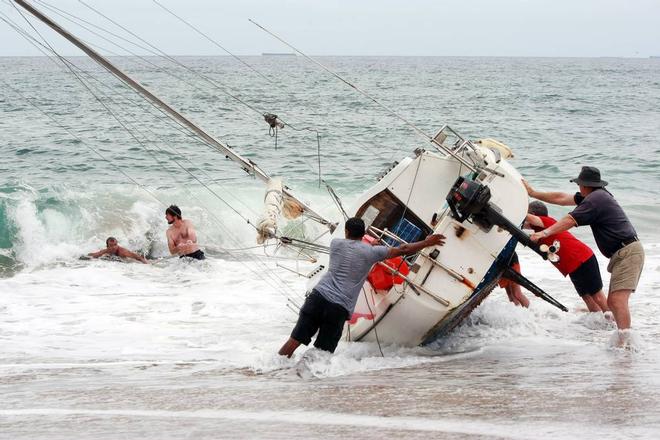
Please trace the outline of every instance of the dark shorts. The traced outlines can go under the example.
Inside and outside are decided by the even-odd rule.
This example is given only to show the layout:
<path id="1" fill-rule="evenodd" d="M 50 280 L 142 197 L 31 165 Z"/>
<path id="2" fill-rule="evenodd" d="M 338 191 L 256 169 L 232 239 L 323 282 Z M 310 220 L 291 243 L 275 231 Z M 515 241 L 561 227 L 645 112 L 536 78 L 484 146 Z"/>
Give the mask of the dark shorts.
<path id="1" fill-rule="evenodd" d="M 316 348 L 333 353 L 341 337 L 345 321 L 349 318 L 349 312 L 343 307 L 327 300 L 314 289 L 311 294 L 307 297 L 300 311 L 298 320 L 291 334 L 291 337 L 302 344 L 307 345 L 311 342 L 311 338 L 318 332 L 314 345 Z"/>
<path id="2" fill-rule="evenodd" d="M 569 274 L 569 276 L 577 292 L 581 296 L 588 295 L 592 295 L 602 290 L 603 286 L 601 275 L 597 260 L 595 255 L 592 255 L 589 259 L 580 265 L 576 270 Z"/>
<path id="3" fill-rule="evenodd" d="M 198 260 L 203 260 L 205 259 L 205 255 L 203 251 L 199 250 L 189 254 L 179 256 L 181 257 L 179 258 L 186 258 L 184 257 L 192 258 Z"/>

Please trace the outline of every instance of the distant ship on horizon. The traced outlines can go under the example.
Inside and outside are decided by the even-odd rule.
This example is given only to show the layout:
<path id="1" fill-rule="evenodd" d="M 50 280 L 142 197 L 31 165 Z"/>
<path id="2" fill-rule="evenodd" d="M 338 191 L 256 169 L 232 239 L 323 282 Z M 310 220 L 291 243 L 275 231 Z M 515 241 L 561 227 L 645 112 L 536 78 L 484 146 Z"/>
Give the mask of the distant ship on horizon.
<path id="1" fill-rule="evenodd" d="M 294 57 L 297 55 L 296 54 L 292 52 L 288 53 L 281 52 L 283 53 L 277 52 L 265 52 L 260 55 L 265 56 L 279 56 L 290 57 Z"/>

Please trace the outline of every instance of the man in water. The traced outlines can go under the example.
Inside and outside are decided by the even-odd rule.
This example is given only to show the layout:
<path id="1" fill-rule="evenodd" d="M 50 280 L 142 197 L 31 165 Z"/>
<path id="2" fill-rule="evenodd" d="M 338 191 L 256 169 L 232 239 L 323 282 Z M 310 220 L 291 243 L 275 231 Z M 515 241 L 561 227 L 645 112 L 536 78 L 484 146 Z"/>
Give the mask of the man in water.
<path id="1" fill-rule="evenodd" d="M 644 263 L 644 251 L 634 228 L 619 204 L 605 188 L 608 182 L 601 180 L 600 171 L 594 167 L 584 166 L 577 178 L 570 180 L 579 186 L 579 191 L 573 195 L 560 192 L 543 192 L 534 190 L 526 181 L 522 180 L 530 196 L 546 202 L 564 206 L 577 205 L 577 208 L 554 224 L 531 235 L 532 240 L 538 241 L 544 238 L 570 229 L 575 226 L 590 225 L 597 245 L 602 254 L 610 260 L 607 269 L 611 274 L 607 304 L 611 310 L 619 330 L 628 330 L 631 326 L 631 318 L 628 303 L 631 293 L 636 290 Z M 623 334 L 620 334 L 620 344 L 624 343 Z"/>
<path id="2" fill-rule="evenodd" d="M 168 247 L 171 255 L 179 255 L 180 258 L 187 257 L 199 260 L 204 260 L 205 256 L 197 244 L 197 239 L 195 230 L 191 221 L 182 219 L 180 207 L 172 205 L 165 210 L 165 218 L 170 226 L 166 233 L 168 243 Z"/>
<path id="3" fill-rule="evenodd" d="M 130 251 L 118 245 L 117 239 L 113 237 L 108 237 L 106 240 L 106 248 L 100 250 L 96 252 L 90 253 L 87 255 L 93 258 L 97 258 L 101 257 L 105 255 L 111 255 L 116 256 L 122 258 L 127 258 L 136 260 L 141 262 L 145 264 L 149 264 L 145 257 L 136 253 Z"/>
<path id="4" fill-rule="evenodd" d="M 603 285 L 599 267 L 595 254 L 587 245 L 568 232 L 564 231 L 541 238 L 538 242 L 550 246 L 557 240 L 560 246 L 557 254 L 560 258 L 558 262 L 552 264 L 565 276 L 569 276 L 578 294 L 585 303 L 590 312 L 608 312 L 607 299 L 602 291 Z M 547 206 L 539 201 L 534 201 L 529 204 L 526 227 L 538 232 L 557 223 L 555 219 L 549 216 Z"/>
<path id="5" fill-rule="evenodd" d="M 341 336 L 345 321 L 351 316 L 361 290 L 371 268 L 377 262 L 394 257 L 413 254 L 427 247 L 444 245 L 444 236 L 438 234 L 430 235 L 424 240 L 415 243 L 405 244 L 395 248 L 384 246 L 374 246 L 361 241 L 365 233 L 365 225 L 362 219 L 353 217 L 345 222 L 345 239 L 333 239 L 330 246 L 329 267 L 327 272 L 307 297 L 300 311 L 298 320 L 287 342 L 279 349 L 279 354 L 290 358 L 300 344 L 308 345 L 314 335 L 319 331 L 313 346 L 319 349 L 333 353 Z"/>

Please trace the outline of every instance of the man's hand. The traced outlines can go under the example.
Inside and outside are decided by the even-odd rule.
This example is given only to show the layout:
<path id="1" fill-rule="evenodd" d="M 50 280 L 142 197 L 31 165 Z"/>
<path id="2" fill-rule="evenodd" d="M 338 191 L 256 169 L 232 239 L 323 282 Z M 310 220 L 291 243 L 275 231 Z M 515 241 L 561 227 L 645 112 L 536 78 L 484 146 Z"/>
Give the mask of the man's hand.
<path id="1" fill-rule="evenodd" d="M 533 197 L 534 192 L 535 192 L 531 185 L 524 179 L 521 179 L 521 181 L 525 188 L 527 192 L 530 197 Z"/>
<path id="2" fill-rule="evenodd" d="M 534 242 L 538 242 L 538 241 L 546 236 L 542 230 L 541 232 L 537 232 L 533 233 L 530 235 L 530 239 Z"/>
<path id="3" fill-rule="evenodd" d="M 427 247 L 433 246 L 435 245 L 440 246 L 444 245 L 445 236 L 438 234 L 431 234 L 423 240 L 413 243 L 407 243 L 395 248 L 390 248 L 388 254 L 387 259 L 397 257 L 403 255 L 410 255 L 418 252 Z"/>
<path id="4" fill-rule="evenodd" d="M 442 246 L 444 245 L 444 241 L 446 238 L 444 235 L 440 234 L 431 234 L 425 239 L 427 246 L 431 246 L 435 245 Z"/>

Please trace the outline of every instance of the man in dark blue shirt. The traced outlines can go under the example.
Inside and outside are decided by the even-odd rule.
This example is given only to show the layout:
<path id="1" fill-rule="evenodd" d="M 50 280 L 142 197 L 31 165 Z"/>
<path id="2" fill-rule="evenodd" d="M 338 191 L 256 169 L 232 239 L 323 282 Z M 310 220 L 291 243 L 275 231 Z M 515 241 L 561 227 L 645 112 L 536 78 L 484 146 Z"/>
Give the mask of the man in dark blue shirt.
<path id="1" fill-rule="evenodd" d="M 630 294 L 636 290 L 644 263 L 644 251 L 634 228 L 619 204 L 605 188 L 608 182 L 601 180 L 600 172 L 597 168 L 584 166 L 577 178 L 570 180 L 579 186 L 579 192 L 573 195 L 567 193 L 535 191 L 527 182 L 523 181 L 531 197 L 550 203 L 567 206 L 578 205 L 574 210 L 549 228 L 531 235 L 532 240 L 537 241 L 541 238 L 567 230 L 575 226 L 590 225 L 597 245 L 602 254 L 610 260 L 607 268 L 611 275 L 608 298 L 608 303 L 619 329 L 624 330 L 631 328 L 631 319 L 628 304 Z"/>

